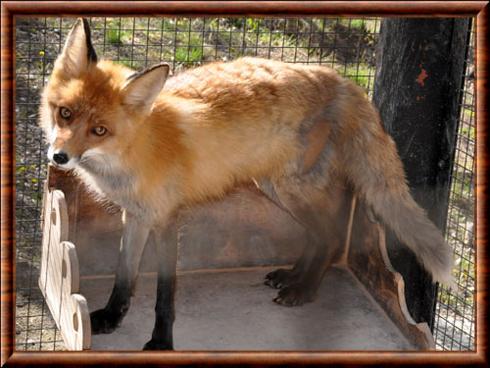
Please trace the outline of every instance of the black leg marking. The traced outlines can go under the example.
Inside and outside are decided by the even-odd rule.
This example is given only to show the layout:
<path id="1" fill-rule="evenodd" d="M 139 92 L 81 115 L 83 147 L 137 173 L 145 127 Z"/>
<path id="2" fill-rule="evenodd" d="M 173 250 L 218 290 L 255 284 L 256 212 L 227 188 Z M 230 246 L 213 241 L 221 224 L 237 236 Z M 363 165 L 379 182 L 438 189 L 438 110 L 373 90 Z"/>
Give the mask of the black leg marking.
<path id="1" fill-rule="evenodd" d="M 322 240 L 310 235 L 303 254 L 301 260 L 304 270 L 299 276 L 295 277 L 294 281 L 285 286 L 279 291 L 278 295 L 273 301 L 277 303 L 286 306 L 299 306 L 305 303 L 313 301 L 322 278 L 326 266 L 328 249 L 327 245 Z"/>
<path id="2" fill-rule="evenodd" d="M 290 307 L 295 306 L 300 306 L 306 303 L 314 301 L 317 289 L 317 286 L 314 286 L 314 284 L 306 282 L 302 282 L 297 284 L 293 284 L 280 290 L 277 297 L 272 300 L 281 305 Z"/>
<path id="3" fill-rule="evenodd" d="M 303 277 L 306 271 L 306 267 L 310 261 L 311 255 L 311 249 L 307 244 L 302 253 L 302 254 L 295 264 L 293 268 L 289 270 L 287 269 L 278 269 L 269 273 L 265 277 L 264 284 L 276 289 L 281 289 L 290 285 L 298 283 Z"/>
<path id="4" fill-rule="evenodd" d="M 130 301 L 136 282 L 140 260 L 145 245 L 148 238 L 149 228 L 134 217 L 124 211 L 123 218 L 124 226 L 114 287 L 108 302 L 105 308 L 95 311 L 90 314 L 92 334 L 111 333 L 120 325 L 130 306 Z"/>
<path id="5" fill-rule="evenodd" d="M 151 340 L 146 343 L 143 350 L 173 350 L 173 325 L 175 317 L 174 300 L 176 277 L 177 245 L 177 229 L 175 224 L 170 224 L 168 231 L 153 231 L 151 237 L 155 241 L 159 260 L 158 269 L 157 294 L 157 299 L 155 309 L 156 318 Z"/>
<path id="6" fill-rule="evenodd" d="M 266 275 L 265 278 L 264 284 L 276 289 L 280 289 L 289 285 L 295 282 L 297 278 L 297 276 L 291 268 L 291 270 L 287 269 L 278 269 L 271 272 Z"/>
<path id="7" fill-rule="evenodd" d="M 125 284 L 116 284 L 105 308 L 94 311 L 90 315 L 92 334 L 105 334 L 113 332 L 121 323 L 128 310 L 130 305 L 131 291 L 131 286 L 127 283 Z"/>

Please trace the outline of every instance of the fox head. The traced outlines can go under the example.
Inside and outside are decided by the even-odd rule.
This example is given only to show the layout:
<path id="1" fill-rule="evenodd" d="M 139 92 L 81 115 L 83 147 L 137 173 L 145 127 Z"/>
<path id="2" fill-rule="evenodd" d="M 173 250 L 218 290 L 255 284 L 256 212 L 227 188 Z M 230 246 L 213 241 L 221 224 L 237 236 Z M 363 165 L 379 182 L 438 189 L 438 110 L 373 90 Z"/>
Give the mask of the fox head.
<path id="1" fill-rule="evenodd" d="M 79 19 L 71 30 L 61 53 L 55 62 L 50 79 L 43 92 L 40 113 L 40 123 L 49 144 L 48 158 L 54 165 L 63 169 L 84 168 L 89 171 L 102 172 L 112 165 L 131 147 L 132 137 L 149 113 L 168 76 L 169 68 L 168 64 L 159 64 L 136 74 L 128 68 L 108 61 L 98 61 L 90 36 L 89 23 L 84 19 Z"/>

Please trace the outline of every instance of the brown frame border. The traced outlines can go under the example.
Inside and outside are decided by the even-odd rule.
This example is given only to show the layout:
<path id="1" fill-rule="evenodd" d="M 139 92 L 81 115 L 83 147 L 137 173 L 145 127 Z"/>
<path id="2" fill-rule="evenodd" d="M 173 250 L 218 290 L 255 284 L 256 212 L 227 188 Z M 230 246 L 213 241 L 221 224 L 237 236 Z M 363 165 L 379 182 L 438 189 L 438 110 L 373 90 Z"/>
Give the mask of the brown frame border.
<path id="1" fill-rule="evenodd" d="M 72 366 L 89 365 L 116 365 L 135 366 L 139 365 L 218 364 L 342 364 L 359 365 L 363 364 L 472 365 L 488 366 L 487 334 L 484 326 L 487 319 L 488 295 L 487 288 L 488 282 L 487 223 L 486 225 L 488 154 L 487 138 L 488 62 L 488 1 L 312 1 L 161 1 L 74 1 L 70 2 L 48 1 L 6 1 L 1 3 L 1 216 L 1 365 L 15 366 L 54 365 Z M 131 16 L 177 15 L 224 15 L 229 16 L 243 14 L 256 16 L 327 15 L 358 16 L 392 16 L 415 17 L 420 16 L 453 17 L 476 16 L 477 32 L 476 65 L 477 167 L 476 171 L 477 215 L 476 233 L 477 249 L 477 352 L 280 352 L 123 352 L 32 352 L 14 351 L 15 256 L 14 247 L 14 182 L 14 81 L 13 27 L 14 17 L 18 15 L 30 15 L 43 16 L 60 14 L 94 16 L 108 15 Z"/>

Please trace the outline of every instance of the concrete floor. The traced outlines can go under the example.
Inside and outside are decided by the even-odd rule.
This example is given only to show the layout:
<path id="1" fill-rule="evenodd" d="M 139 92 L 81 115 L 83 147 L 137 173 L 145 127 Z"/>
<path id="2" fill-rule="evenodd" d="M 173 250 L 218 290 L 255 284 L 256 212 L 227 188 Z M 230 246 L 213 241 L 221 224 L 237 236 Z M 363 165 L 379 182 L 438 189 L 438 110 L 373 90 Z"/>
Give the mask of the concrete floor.
<path id="1" fill-rule="evenodd" d="M 174 327 L 175 350 L 410 350 L 414 349 L 385 314 L 348 271 L 337 268 L 330 269 L 325 276 L 316 301 L 303 306 L 290 308 L 277 305 L 272 300 L 278 292 L 263 284 L 263 277 L 271 268 L 260 269 L 225 272 L 184 273 L 178 277 L 176 304 L 176 319 Z M 154 311 L 156 280 L 154 275 L 142 275 L 131 308 L 119 329 L 108 335 L 97 335 L 92 337 L 92 349 L 97 350 L 140 350 L 146 341 L 150 338 L 154 321 Z M 82 279 L 80 292 L 86 297 L 91 311 L 103 307 L 109 295 L 113 282 L 112 278 Z"/>

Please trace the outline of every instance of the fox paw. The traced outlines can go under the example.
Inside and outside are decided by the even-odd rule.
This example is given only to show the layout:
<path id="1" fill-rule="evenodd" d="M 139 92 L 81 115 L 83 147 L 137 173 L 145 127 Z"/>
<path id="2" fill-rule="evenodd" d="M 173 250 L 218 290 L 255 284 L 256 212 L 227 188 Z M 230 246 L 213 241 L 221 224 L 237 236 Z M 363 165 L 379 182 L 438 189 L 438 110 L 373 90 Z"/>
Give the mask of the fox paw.
<path id="1" fill-rule="evenodd" d="M 167 342 L 154 340 L 153 339 L 149 341 L 144 345 L 143 350 L 173 350 L 173 345 L 171 342 Z"/>
<path id="2" fill-rule="evenodd" d="M 278 269 L 271 272 L 266 275 L 265 278 L 264 284 L 276 289 L 280 289 L 288 286 L 296 282 L 296 276 L 292 270 L 282 269 Z"/>
<path id="3" fill-rule="evenodd" d="M 277 297 L 273 301 L 281 305 L 290 307 L 303 305 L 305 303 L 312 302 L 315 296 L 315 292 L 312 292 L 311 288 L 302 284 L 294 284 L 289 286 L 282 288 L 279 292 Z"/>
<path id="4" fill-rule="evenodd" d="M 100 309 L 90 313 L 91 326 L 91 330 L 93 335 L 98 334 L 105 334 L 112 333 L 120 324 L 124 316 L 108 311 L 105 309 Z"/>

